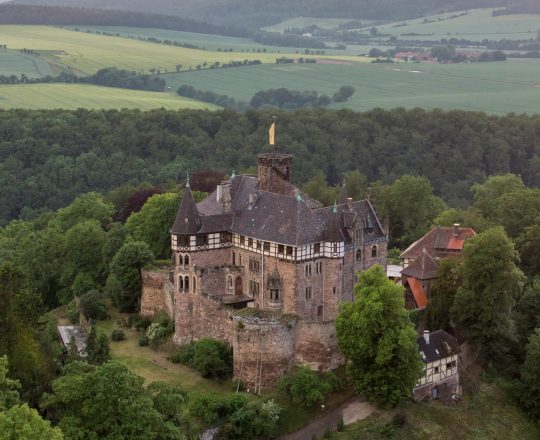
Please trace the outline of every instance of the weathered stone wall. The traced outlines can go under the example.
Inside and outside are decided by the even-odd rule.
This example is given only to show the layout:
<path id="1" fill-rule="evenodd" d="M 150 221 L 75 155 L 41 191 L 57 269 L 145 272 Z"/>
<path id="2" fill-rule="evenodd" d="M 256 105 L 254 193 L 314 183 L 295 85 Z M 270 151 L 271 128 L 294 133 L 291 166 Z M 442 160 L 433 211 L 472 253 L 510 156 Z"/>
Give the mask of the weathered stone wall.
<path id="1" fill-rule="evenodd" d="M 297 326 L 296 334 L 295 357 L 295 363 L 298 365 L 308 365 L 315 370 L 323 371 L 335 369 L 344 363 L 344 358 L 339 351 L 337 344 L 335 325 L 333 321 L 325 322 L 314 322 L 300 321 Z"/>
<path id="2" fill-rule="evenodd" d="M 364 264 L 365 270 L 377 264 L 382 265 L 386 270 L 387 262 L 387 241 L 376 243 L 377 249 L 377 256 L 372 258 L 372 244 L 365 245 L 363 249 L 364 257 Z"/>
<path id="3" fill-rule="evenodd" d="M 322 321 L 328 321 L 336 319 L 339 309 L 339 305 L 342 301 L 343 287 L 343 259 L 326 259 L 324 271 L 324 301 Z"/>
<path id="4" fill-rule="evenodd" d="M 174 315 L 174 286 L 169 277 L 169 271 L 161 270 L 163 271 L 142 270 L 142 290 L 140 315 L 149 317 L 153 316 L 160 311 L 164 311 L 172 318 Z"/>
<path id="5" fill-rule="evenodd" d="M 236 380 L 240 380 L 248 388 L 254 392 L 274 387 L 279 379 L 293 366 L 294 360 L 296 333 L 296 327 L 294 323 L 287 325 L 280 323 L 235 321 L 233 343 L 234 376 Z"/>

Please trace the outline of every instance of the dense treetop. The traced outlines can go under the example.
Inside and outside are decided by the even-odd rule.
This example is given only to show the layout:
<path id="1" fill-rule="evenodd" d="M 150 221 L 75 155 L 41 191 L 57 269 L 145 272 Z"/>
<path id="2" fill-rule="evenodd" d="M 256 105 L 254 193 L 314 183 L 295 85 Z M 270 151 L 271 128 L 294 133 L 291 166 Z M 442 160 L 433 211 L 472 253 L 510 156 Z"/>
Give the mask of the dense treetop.
<path id="1" fill-rule="evenodd" d="M 155 184 L 175 184 L 189 172 L 201 170 L 237 171 L 254 170 L 257 154 L 267 149 L 267 130 L 274 112 L 250 110 L 242 114 L 229 109 L 217 112 L 193 111 L 83 110 L 59 110 L 45 111 L 12 110 L 0 112 L 0 186 L 10 190 L 0 193 L 0 225 L 14 218 L 33 218 L 42 211 L 66 206 L 78 195 L 91 191 L 107 192 L 126 184 L 136 185 L 145 181 Z M 308 110 L 279 113 L 277 142 L 280 150 L 294 154 L 293 180 L 301 186 L 321 170 L 331 185 L 340 185 L 347 171 L 359 170 L 372 185 L 376 181 L 389 183 L 405 174 L 426 176 L 434 187 L 435 193 L 451 206 L 462 206 L 472 198 L 470 187 L 490 175 L 510 172 L 520 175 L 527 186 L 540 185 L 540 116 L 512 115 L 499 117 L 461 111 L 452 112 L 396 109 L 391 111 L 377 109 L 367 112 Z"/>

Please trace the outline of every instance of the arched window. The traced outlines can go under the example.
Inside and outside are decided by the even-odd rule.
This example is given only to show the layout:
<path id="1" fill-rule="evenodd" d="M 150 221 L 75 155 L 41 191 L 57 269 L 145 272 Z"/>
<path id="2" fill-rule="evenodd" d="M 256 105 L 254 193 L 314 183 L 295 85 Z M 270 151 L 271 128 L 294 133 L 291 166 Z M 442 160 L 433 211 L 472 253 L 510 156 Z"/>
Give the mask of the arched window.
<path id="1" fill-rule="evenodd" d="M 360 249 L 359 248 L 356 252 L 356 261 L 358 262 L 362 260 L 362 250 Z"/>
<path id="2" fill-rule="evenodd" d="M 179 266 L 183 266 L 183 257 L 182 255 L 178 255 L 178 264 Z"/>
<path id="3" fill-rule="evenodd" d="M 193 277 L 193 291 L 195 294 L 196 290 L 196 277 Z"/>
<path id="4" fill-rule="evenodd" d="M 184 290 L 184 285 L 183 278 L 184 277 L 180 276 L 178 278 L 178 291 L 181 292 Z"/>
<path id="5" fill-rule="evenodd" d="M 376 258 L 377 257 L 378 251 L 377 245 L 373 245 L 371 249 L 371 254 L 372 258 Z"/>
<path id="6" fill-rule="evenodd" d="M 228 276 L 227 282 L 227 286 L 229 291 L 232 291 L 233 287 L 233 281 L 232 276 Z"/>
<path id="7" fill-rule="evenodd" d="M 189 292 L 189 278 L 187 275 L 184 279 L 184 290 L 187 292 Z"/>
<path id="8" fill-rule="evenodd" d="M 270 299 L 276 301 L 278 301 L 280 298 L 280 290 L 278 289 L 270 289 Z"/>
<path id="9" fill-rule="evenodd" d="M 189 266 L 189 256 L 187 255 L 185 255 L 184 260 L 184 266 Z"/>

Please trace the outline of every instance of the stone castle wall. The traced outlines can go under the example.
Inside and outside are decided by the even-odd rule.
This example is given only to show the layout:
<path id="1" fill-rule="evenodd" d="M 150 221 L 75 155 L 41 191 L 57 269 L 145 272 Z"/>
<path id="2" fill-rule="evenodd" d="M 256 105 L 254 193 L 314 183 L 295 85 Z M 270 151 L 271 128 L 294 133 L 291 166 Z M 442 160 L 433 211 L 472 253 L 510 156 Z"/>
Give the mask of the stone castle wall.
<path id="1" fill-rule="evenodd" d="M 140 313 L 143 316 L 151 317 L 160 311 L 165 311 L 171 319 L 174 315 L 174 286 L 170 279 L 169 271 L 145 270 L 141 270 L 142 282 L 141 308 Z"/>
<path id="2" fill-rule="evenodd" d="M 337 368 L 344 363 L 344 358 L 338 350 L 335 326 L 333 321 L 321 322 L 313 322 L 299 321 L 297 328 L 295 351 L 295 364 L 300 365 L 309 365 L 313 370 L 326 371 Z"/>

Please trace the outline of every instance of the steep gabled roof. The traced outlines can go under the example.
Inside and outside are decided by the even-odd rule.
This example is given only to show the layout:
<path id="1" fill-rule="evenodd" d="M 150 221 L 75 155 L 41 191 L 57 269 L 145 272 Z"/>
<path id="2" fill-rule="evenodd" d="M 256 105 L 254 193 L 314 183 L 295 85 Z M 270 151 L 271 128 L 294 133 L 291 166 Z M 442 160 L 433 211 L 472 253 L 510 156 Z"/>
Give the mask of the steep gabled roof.
<path id="1" fill-rule="evenodd" d="M 443 330 L 437 330 L 429 334 L 429 342 L 428 344 L 423 336 L 417 337 L 417 342 L 419 349 L 424 355 L 424 362 L 433 362 L 437 360 L 443 359 L 459 353 L 460 349 L 459 345 L 455 337 Z"/>
<path id="2" fill-rule="evenodd" d="M 424 309 L 428 303 L 428 299 L 423 287 L 421 281 L 413 277 L 404 276 L 404 277 L 410 288 L 414 298 L 416 304 L 419 309 Z"/>
<path id="3" fill-rule="evenodd" d="M 192 192 L 188 181 L 186 185 L 174 224 L 171 228 L 171 232 L 175 234 L 194 234 L 200 231 L 202 224 Z"/>
<path id="4" fill-rule="evenodd" d="M 424 248 L 434 258 L 436 257 L 443 258 L 449 253 L 453 254 L 463 249 L 464 243 L 467 239 L 475 235 L 475 231 L 471 228 L 462 228 L 458 226 L 452 227 L 436 227 L 431 230 L 421 238 L 412 244 L 401 254 L 401 258 L 414 259 L 421 256 Z"/>
<path id="5" fill-rule="evenodd" d="M 437 263 L 429 254 L 425 248 L 424 248 L 420 257 L 416 258 L 409 266 L 405 268 L 401 271 L 402 275 L 413 277 L 419 280 L 426 280 L 433 279 L 437 278 Z"/>

